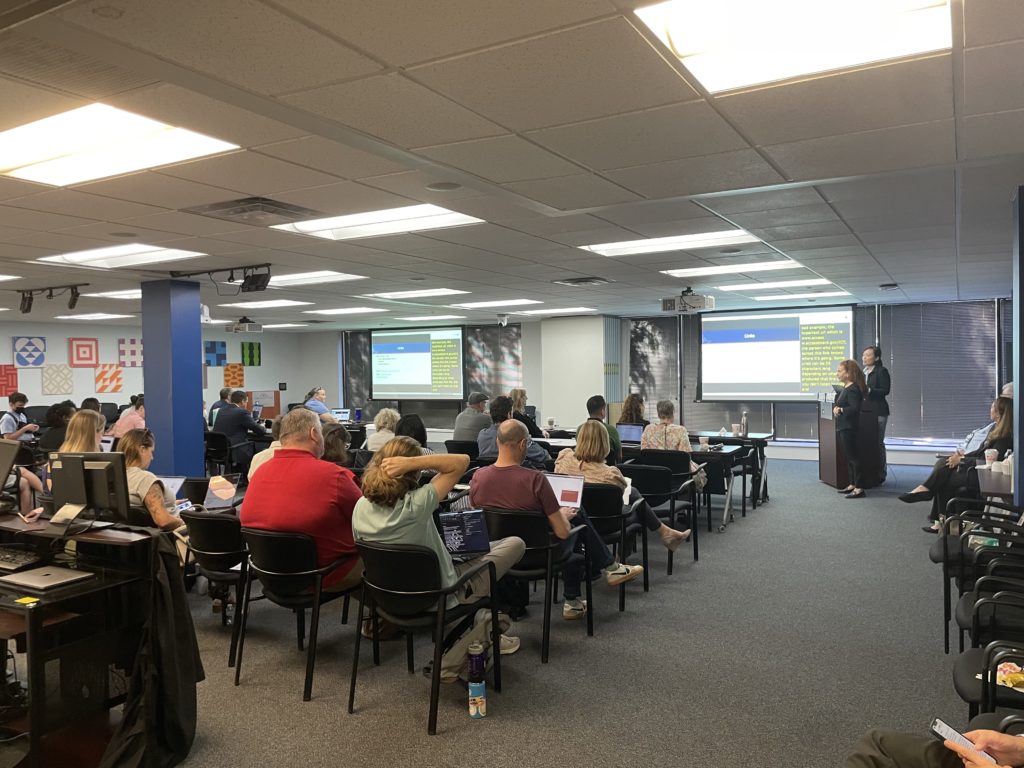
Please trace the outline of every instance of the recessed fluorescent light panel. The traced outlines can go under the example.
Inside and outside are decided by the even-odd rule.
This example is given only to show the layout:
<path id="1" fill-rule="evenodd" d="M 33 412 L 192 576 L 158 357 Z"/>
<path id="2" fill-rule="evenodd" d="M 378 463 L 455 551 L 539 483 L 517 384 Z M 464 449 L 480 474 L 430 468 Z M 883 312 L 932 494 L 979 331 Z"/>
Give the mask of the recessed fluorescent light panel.
<path id="1" fill-rule="evenodd" d="M 96 103 L 0 132 L 0 174 L 56 186 L 63 186 L 169 164 L 237 149 L 237 145 L 215 139 L 99 103 Z"/>
<path id="2" fill-rule="evenodd" d="M 133 315 L 98 313 L 90 313 L 92 314 L 66 315 L 56 316 L 55 319 L 68 320 L 95 321 L 113 319 L 123 319 L 135 317 Z"/>
<path id="3" fill-rule="evenodd" d="M 613 257 L 684 250 L 692 250 L 731 245 L 759 242 L 759 239 L 742 230 L 727 230 L 725 231 L 706 233 L 599 244 L 579 247 L 585 250 L 609 257 Z"/>
<path id="4" fill-rule="evenodd" d="M 271 228 L 333 240 L 343 240 L 374 237 L 384 235 L 454 227 L 482 223 L 482 219 L 469 216 L 430 204 L 412 206 L 292 223 L 275 225 Z"/>
<path id="5" fill-rule="evenodd" d="M 309 323 L 282 323 L 278 324 L 261 325 L 265 329 L 295 328 L 300 327 L 308 327 Z"/>
<path id="6" fill-rule="evenodd" d="M 528 315 L 543 315 L 566 314 L 573 314 L 596 311 L 596 309 L 584 307 L 570 307 L 572 308 L 532 310 L 524 310 L 516 312 L 513 314 Z"/>
<path id="7" fill-rule="evenodd" d="M 665 270 L 661 273 L 680 278 L 729 274 L 746 273 L 790 269 L 803 268 L 800 263 L 790 260 L 780 260 L 782 261 L 759 262 L 744 264 L 735 264 L 683 269 Z"/>
<path id="8" fill-rule="evenodd" d="M 419 322 L 439 321 L 444 320 L 465 319 L 465 316 L 459 315 L 436 315 L 434 316 L 406 317 L 400 317 L 395 319 L 406 321 Z"/>
<path id="9" fill-rule="evenodd" d="M 952 48 L 951 12 L 947 0 L 787 0 L 778 3 L 761 0 L 670 0 L 634 11 L 638 16 L 710 93 L 719 92 Z"/>
<path id="10" fill-rule="evenodd" d="M 397 292 L 365 294 L 364 297 L 368 297 L 384 299 L 404 299 L 443 296 L 469 293 L 470 292 L 460 290 L 441 288 L 436 289 L 428 289 L 401 291 Z"/>
<path id="11" fill-rule="evenodd" d="M 105 298 L 129 300 L 136 299 L 141 299 L 142 292 L 140 288 L 118 291 L 111 291 L 96 293 L 86 293 L 81 295 L 86 297 L 99 298 Z"/>
<path id="12" fill-rule="evenodd" d="M 271 277 L 269 285 L 279 287 L 285 287 L 327 283 L 366 279 L 364 276 L 343 273 L 327 270 L 285 275 L 276 275 Z"/>
<path id="13" fill-rule="evenodd" d="M 831 281 L 821 278 L 814 279 L 803 279 L 786 281 L 768 282 L 752 282 L 732 285 L 718 286 L 716 290 L 727 291 L 741 291 L 815 286 L 832 285 Z"/>
<path id="14" fill-rule="evenodd" d="M 303 312 L 309 314 L 334 315 L 348 315 L 374 313 L 387 312 L 388 310 L 379 308 L 359 307 L 351 307 L 349 308 L 342 308 L 318 310 L 307 310 Z"/>
<path id="15" fill-rule="evenodd" d="M 521 306 L 544 303 L 540 301 L 525 299 L 515 299 L 513 300 L 502 300 L 455 304 L 451 305 L 453 308 L 468 309 L 480 309 L 506 307 Z"/>
<path id="16" fill-rule="evenodd" d="M 794 299 L 811 299 L 850 296 L 850 293 L 845 291 L 835 291 L 831 292 L 815 292 L 792 294 L 787 294 L 764 296 L 759 296 L 751 297 L 758 301 L 778 301 Z"/>
<path id="17" fill-rule="evenodd" d="M 137 266 L 195 258 L 206 254 L 199 252 L 164 248 L 146 244 L 133 243 L 86 250 L 39 258 L 39 262 L 112 269 Z"/>
<path id="18" fill-rule="evenodd" d="M 308 302 L 280 299 L 282 300 L 272 300 L 254 301 L 220 304 L 221 307 L 233 307 L 247 309 L 261 309 L 290 307 L 306 305 L 311 305 L 313 302 Z"/>

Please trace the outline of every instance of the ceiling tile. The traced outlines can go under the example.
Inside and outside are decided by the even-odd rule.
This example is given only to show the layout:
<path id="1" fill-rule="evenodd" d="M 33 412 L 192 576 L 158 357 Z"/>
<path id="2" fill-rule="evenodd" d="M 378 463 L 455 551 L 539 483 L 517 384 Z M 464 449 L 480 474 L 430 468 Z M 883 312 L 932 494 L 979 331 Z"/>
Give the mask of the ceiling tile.
<path id="1" fill-rule="evenodd" d="M 764 227 L 775 227 L 789 225 L 837 221 L 837 216 L 830 206 L 823 204 L 795 206 L 779 210 L 771 210 L 755 212 L 735 213 L 728 218 L 745 229 Z"/>
<path id="2" fill-rule="evenodd" d="M 0 200 L 4 200 L 22 197 L 39 192 L 43 192 L 54 189 L 52 186 L 34 183 L 8 177 L 0 176 Z"/>
<path id="3" fill-rule="evenodd" d="M 967 49 L 963 55 L 963 113 L 969 115 L 1024 108 L 1024 41 L 981 48 Z"/>
<path id="4" fill-rule="evenodd" d="M 784 181 L 753 149 L 732 152 L 610 171 L 605 175 L 642 195 L 651 198 L 692 195 L 729 189 L 754 187 Z"/>
<path id="5" fill-rule="evenodd" d="M 201 184 L 156 172 L 148 171 L 80 185 L 74 189 L 85 192 L 172 209 L 185 208 L 233 199 L 238 197 L 237 191 Z"/>
<path id="6" fill-rule="evenodd" d="M 60 189 L 6 201 L 6 204 L 14 207 L 106 221 L 114 221 L 125 218 L 163 212 L 162 208 L 66 189 Z"/>
<path id="7" fill-rule="evenodd" d="M 260 146 L 255 149 L 260 153 L 271 156 L 313 169 L 326 172 L 345 179 L 355 179 L 367 176 L 373 176 L 405 170 L 405 166 L 397 162 L 381 157 L 317 136 L 307 136 L 299 139 Z"/>
<path id="8" fill-rule="evenodd" d="M 963 2 L 964 26 L 964 43 L 966 47 L 971 47 L 1009 41 L 1024 38 L 1024 15 L 1022 15 L 1019 0 L 986 0 L 982 2 Z"/>
<path id="9" fill-rule="evenodd" d="M 561 158 L 519 137 L 513 136 L 503 136 L 494 138 L 418 149 L 417 153 L 497 183 L 549 178 L 576 174 L 582 170 L 579 166 Z"/>
<path id="10" fill-rule="evenodd" d="M 817 179 L 873 173 L 952 163 L 955 159 L 954 120 L 843 135 L 765 147 L 764 151 L 793 179 Z"/>
<path id="11" fill-rule="evenodd" d="M 1006 112 L 965 117 L 961 120 L 958 133 L 960 160 L 974 160 L 1020 153 L 1024 152 L 1024 110 L 1016 110 Z"/>
<path id="12" fill-rule="evenodd" d="M 88 218 L 39 212 L 16 207 L 0 206 L 0 226 L 8 226 L 40 232 L 53 230 L 80 225 L 94 223 L 94 219 Z"/>
<path id="13" fill-rule="evenodd" d="M 953 105 L 950 55 L 942 55 L 913 61 L 908 61 L 825 76 L 715 98 L 715 104 L 728 116 L 732 118 L 743 133 L 759 145 L 788 143 L 799 140 L 950 118 L 953 113 Z"/>
<path id="14" fill-rule="evenodd" d="M 126 219 L 120 222 L 130 228 L 136 226 L 181 235 L 205 236 L 233 231 L 243 228 L 241 225 L 218 219 L 182 212 L 176 211 Z"/>
<path id="15" fill-rule="evenodd" d="M 527 134 L 535 141 L 595 169 L 619 168 L 724 152 L 748 147 L 747 143 L 704 101 L 694 101 L 553 128 Z"/>
<path id="16" fill-rule="evenodd" d="M 329 216 L 343 215 L 406 206 L 414 204 L 414 200 L 354 182 L 339 182 L 333 184 L 294 190 L 275 194 L 273 199 L 309 208 Z"/>
<path id="17" fill-rule="evenodd" d="M 230 188 L 247 195 L 271 195 L 276 192 L 328 184 L 336 181 L 336 177 L 274 158 L 248 151 L 241 151 L 162 168 L 161 173 L 165 175 L 211 185 L 216 184 L 230 185 Z"/>
<path id="18" fill-rule="evenodd" d="M 596 207 L 637 200 L 639 196 L 609 181 L 591 174 L 583 174 L 550 179 L 510 183 L 503 186 L 524 196 L 562 210 L 575 210 Z"/>
<path id="19" fill-rule="evenodd" d="M 627 228 L 643 224 L 673 222 L 683 219 L 706 217 L 707 211 L 703 208 L 690 201 L 673 201 L 669 202 L 651 201 L 620 205 L 600 212 L 600 218 Z"/>
<path id="20" fill-rule="evenodd" d="M 779 210 L 784 208 L 819 205 L 824 201 L 821 196 L 811 185 L 766 191 L 755 191 L 739 194 L 720 194 L 703 197 L 699 200 L 700 204 L 722 214 Z"/>
<path id="21" fill-rule="evenodd" d="M 255 0 L 219 0 L 215 4 L 203 0 L 177 0 L 173 3 L 150 2 L 146 0 L 119 0 L 117 6 L 122 15 L 94 13 L 95 9 L 109 6 L 108 0 L 91 0 L 74 6 L 60 13 L 64 20 L 200 71 L 261 93 L 274 94 L 379 71 L 380 65 L 368 58 L 280 12 Z"/>
<path id="22" fill-rule="evenodd" d="M 413 77 L 492 120 L 518 131 L 555 125 L 693 99 L 698 95 L 624 19 L 617 18 L 411 70 Z"/>
<path id="23" fill-rule="evenodd" d="M 0 77 L 0 104 L 3 104 L 3 109 L 0 113 L 0 131 L 5 130 L 86 105 L 87 101 L 72 98 L 39 88 L 35 88 L 23 83 Z"/>
<path id="24" fill-rule="evenodd" d="M 412 200 L 444 206 L 459 199 L 477 197 L 481 195 L 480 191 L 469 186 L 461 186 L 457 189 L 436 191 L 427 189 L 428 184 L 440 182 L 452 182 L 455 178 L 441 170 L 428 169 L 424 170 L 415 170 L 373 177 L 366 177 L 360 180 L 360 184 L 380 189 L 407 197 Z"/>

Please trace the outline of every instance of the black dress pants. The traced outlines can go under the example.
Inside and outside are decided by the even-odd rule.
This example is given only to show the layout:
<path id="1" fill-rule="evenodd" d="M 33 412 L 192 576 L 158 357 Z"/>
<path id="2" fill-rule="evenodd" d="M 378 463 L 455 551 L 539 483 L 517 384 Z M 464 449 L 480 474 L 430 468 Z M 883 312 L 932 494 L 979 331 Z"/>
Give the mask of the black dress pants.
<path id="1" fill-rule="evenodd" d="M 850 484 L 856 487 L 860 487 L 861 479 L 861 463 L 856 444 L 857 434 L 856 430 L 851 429 L 838 430 L 838 434 L 848 465 L 849 480 Z"/>
<path id="2" fill-rule="evenodd" d="M 930 475 L 922 484 L 933 492 L 933 504 L 929 519 L 934 520 L 945 514 L 948 501 L 958 495 L 966 494 L 970 496 L 976 495 L 979 489 L 976 472 L 971 471 L 973 467 L 966 467 L 962 464 L 955 469 L 951 469 L 946 466 L 946 459 L 942 458 L 936 462 Z"/>

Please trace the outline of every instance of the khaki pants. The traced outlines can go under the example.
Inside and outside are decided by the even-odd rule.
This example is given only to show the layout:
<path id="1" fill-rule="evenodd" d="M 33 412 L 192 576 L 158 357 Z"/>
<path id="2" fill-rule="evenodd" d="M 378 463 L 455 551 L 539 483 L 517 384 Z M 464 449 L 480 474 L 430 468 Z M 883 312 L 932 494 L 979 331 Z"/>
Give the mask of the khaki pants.
<path id="1" fill-rule="evenodd" d="M 341 581 L 323 589 L 326 592 L 343 592 L 358 586 L 362 581 L 364 566 L 361 558 L 357 557 L 348 573 L 343 577 Z"/>
<path id="2" fill-rule="evenodd" d="M 846 768 L 962 768 L 963 764 L 960 758 L 953 752 L 944 747 L 941 741 L 933 737 L 880 729 L 874 729 L 865 734 L 854 753 L 849 756 L 845 764 Z"/>

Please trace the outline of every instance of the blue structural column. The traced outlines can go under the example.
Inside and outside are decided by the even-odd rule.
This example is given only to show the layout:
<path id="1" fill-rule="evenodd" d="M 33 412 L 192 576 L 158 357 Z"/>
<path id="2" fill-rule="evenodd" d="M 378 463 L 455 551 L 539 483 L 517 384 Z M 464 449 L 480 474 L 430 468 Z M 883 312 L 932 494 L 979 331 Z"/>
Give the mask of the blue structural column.
<path id="1" fill-rule="evenodd" d="M 204 450 L 202 416 L 202 343 L 200 317 L 199 283 L 177 280 L 160 280 L 142 283 L 142 316 L 144 355 L 144 389 L 147 427 L 153 432 L 156 440 L 155 458 L 150 470 L 159 475 L 203 476 L 204 472 Z"/>
<path id="2" fill-rule="evenodd" d="M 1012 308 L 1013 350 L 1011 371 L 1015 394 L 1014 411 L 1014 457 L 1013 476 L 1015 485 L 1014 496 L 1014 504 L 1020 507 L 1024 502 L 1023 483 L 1020 475 L 1021 453 L 1024 448 L 1024 407 L 1024 357 L 1021 352 L 1021 340 L 1024 327 L 1024 271 L 1021 267 L 1022 257 L 1021 249 L 1024 245 L 1024 234 L 1021 229 L 1024 224 L 1024 185 L 1018 189 L 1013 202 L 1014 232 L 1012 259 Z"/>

